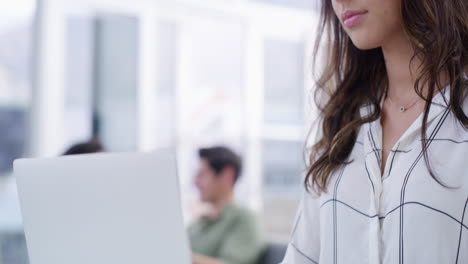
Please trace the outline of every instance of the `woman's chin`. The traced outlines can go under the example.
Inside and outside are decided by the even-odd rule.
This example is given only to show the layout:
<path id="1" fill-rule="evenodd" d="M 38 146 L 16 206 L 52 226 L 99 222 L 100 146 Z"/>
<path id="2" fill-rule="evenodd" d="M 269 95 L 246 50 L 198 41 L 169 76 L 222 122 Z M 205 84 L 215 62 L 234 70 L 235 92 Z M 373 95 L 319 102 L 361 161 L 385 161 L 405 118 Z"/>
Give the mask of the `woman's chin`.
<path id="1" fill-rule="evenodd" d="M 382 46 L 379 42 L 375 41 L 372 41 L 368 38 L 351 38 L 352 42 L 356 48 L 357 48 L 361 50 L 369 50 L 377 48 Z"/>

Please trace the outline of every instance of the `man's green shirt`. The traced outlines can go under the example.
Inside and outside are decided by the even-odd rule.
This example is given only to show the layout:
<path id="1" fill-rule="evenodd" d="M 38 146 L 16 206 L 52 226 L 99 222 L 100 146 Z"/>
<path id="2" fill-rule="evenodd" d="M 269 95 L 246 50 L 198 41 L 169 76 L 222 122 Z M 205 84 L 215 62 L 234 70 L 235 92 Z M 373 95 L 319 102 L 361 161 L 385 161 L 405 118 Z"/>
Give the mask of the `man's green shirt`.
<path id="1" fill-rule="evenodd" d="M 255 264 L 257 261 L 263 249 L 263 241 L 256 217 L 249 211 L 232 204 L 230 204 L 223 209 L 219 218 L 215 220 L 211 220 L 203 216 L 190 226 L 188 231 L 193 252 L 199 254 L 216 258 L 224 261 L 225 264 Z"/>

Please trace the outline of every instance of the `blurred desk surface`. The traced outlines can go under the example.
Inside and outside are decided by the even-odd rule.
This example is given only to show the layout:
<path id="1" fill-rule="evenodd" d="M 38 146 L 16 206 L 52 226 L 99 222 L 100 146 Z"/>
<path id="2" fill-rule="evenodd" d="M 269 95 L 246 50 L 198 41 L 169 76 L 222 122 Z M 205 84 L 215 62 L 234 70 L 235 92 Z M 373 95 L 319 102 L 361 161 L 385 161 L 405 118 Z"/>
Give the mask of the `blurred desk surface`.
<path id="1" fill-rule="evenodd" d="M 12 176 L 0 176 L 0 233 L 10 233 L 23 232 L 22 220 L 19 202 L 17 193 L 16 184 Z"/>

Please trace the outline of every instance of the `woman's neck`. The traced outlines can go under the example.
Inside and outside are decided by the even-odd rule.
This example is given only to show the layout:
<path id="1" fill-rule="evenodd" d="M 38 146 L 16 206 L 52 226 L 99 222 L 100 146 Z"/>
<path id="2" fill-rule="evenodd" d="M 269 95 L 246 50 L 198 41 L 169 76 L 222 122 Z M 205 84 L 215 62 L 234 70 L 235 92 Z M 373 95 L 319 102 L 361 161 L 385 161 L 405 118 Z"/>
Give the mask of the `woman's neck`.
<path id="1" fill-rule="evenodd" d="M 386 45 L 382 47 L 383 55 L 384 55 L 389 85 L 388 95 L 394 100 L 401 101 L 415 100 L 414 99 L 417 95 L 414 89 L 414 85 L 418 74 L 418 68 L 422 63 L 415 57 L 413 60 L 414 50 L 410 42 L 404 34 L 401 34 L 401 36 L 390 41 Z"/>

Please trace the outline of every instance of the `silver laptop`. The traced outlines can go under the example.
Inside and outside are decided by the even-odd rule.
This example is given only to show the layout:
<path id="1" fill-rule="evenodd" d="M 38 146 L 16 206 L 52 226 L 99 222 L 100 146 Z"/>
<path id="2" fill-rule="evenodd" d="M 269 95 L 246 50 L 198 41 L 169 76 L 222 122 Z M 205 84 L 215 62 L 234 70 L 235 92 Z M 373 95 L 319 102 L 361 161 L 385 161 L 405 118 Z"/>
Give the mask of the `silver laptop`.
<path id="1" fill-rule="evenodd" d="M 146 154 L 104 154 L 80 155 L 46 159 L 29 159 L 17 160 L 14 165 L 14 172 L 16 176 L 30 261 L 32 264 L 191 264 L 188 243 L 183 225 L 179 189 L 174 155 L 169 151 L 163 150 Z"/>

